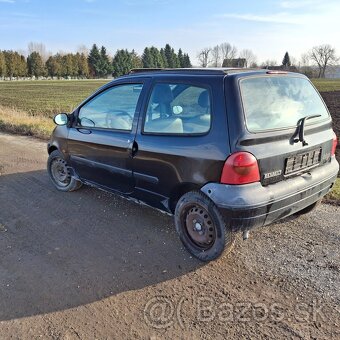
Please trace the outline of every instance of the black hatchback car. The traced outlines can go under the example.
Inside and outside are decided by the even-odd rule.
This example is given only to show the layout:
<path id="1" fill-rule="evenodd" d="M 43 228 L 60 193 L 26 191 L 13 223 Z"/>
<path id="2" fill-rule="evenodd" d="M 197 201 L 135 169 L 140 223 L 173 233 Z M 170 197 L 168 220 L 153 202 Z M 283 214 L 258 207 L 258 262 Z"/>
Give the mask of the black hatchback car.
<path id="1" fill-rule="evenodd" d="M 306 213 L 312 209 L 332 187 L 336 179 L 339 167 L 334 155 L 337 143 L 329 113 L 319 93 L 305 76 L 299 74 L 265 70 L 229 69 L 176 69 L 172 70 L 136 70 L 103 86 L 81 104 L 70 114 L 60 114 L 55 117 L 56 128 L 48 145 L 48 172 L 56 188 L 63 191 L 77 190 L 83 183 L 131 197 L 174 215 L 177 232 L 186 248 L 196 257 L 204 261 L 215 259 L 225 250 L 232 249 L 235 231 L 242 231 L 246 239 L 251 228 L 266 225 L 289 215 Z"/>

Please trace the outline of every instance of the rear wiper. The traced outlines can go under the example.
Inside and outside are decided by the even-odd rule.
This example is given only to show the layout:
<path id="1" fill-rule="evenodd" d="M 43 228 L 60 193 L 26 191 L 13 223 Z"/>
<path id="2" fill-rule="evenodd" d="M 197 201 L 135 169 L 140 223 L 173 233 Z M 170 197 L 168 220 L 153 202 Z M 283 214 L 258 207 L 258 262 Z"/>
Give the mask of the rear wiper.
<path id="1" fill-rule="evenodd" d="M 298 135 L 298 138 L 293 139 L 294 143 L 296 143 L 301 142 L 303 146 L 309 145 L 308 144 L 304 138 L 304 128 L 306 120 L 314 118 L 321 117 L 321 115 L 308 115 L 298 121 L 298 128 L 296 133 L 294 137 L 293 138 L 297 135 Z"/>

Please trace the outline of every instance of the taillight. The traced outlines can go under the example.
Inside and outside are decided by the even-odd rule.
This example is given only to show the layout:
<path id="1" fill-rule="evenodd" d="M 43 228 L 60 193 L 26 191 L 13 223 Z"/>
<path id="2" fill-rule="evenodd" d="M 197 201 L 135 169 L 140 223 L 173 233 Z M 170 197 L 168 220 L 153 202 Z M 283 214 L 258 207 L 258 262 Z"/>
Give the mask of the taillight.
<path id="1" fill-rule="evenodd" d="M 331 154 L 333 157 L 335 154 L 335 153 L 338 142 L 336 134 L 333 132 L 333 142 Z"/>
<path id="2" fill-rule="evenodd" d="M 224 184 L 244 184 L 256 182 L 260 181 L 260 176 L 258 164 L 257 160 L 253 154 L 246 152 L 236 152 L 228 157 L 224 165 L 222 173 L 220 182 Z"/>

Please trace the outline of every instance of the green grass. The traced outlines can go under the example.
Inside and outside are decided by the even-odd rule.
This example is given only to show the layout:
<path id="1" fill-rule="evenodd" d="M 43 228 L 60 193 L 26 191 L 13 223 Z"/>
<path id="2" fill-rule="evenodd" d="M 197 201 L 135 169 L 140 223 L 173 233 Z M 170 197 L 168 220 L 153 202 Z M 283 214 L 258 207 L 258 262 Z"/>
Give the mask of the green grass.
<path id="1" fill-rule="evenodd" d="M 325 201 L 331 203 L 335 203 L 340 204 L 340 178 L 337 178 L 337 179 L 333 187 L 331 192 L 325 196 Z"/>
<path id="2" fill-rule="evenodd" d="M 321 92 L 336 91 L 340 91 L 340 79 L 312 79 L 312 81 L 316 88 Z"/>
<path id="3" fill-rule="evenodd" d="M 99 87 L 108 82 L 107 80 L 57 80 L 55 81 L 8 81 L 0 82 L 0 105 L 12 109 L 24 111 L 30 115 L 37 115 L 46 117 L 50 117 L 59 112 L 69 112 Z"/>

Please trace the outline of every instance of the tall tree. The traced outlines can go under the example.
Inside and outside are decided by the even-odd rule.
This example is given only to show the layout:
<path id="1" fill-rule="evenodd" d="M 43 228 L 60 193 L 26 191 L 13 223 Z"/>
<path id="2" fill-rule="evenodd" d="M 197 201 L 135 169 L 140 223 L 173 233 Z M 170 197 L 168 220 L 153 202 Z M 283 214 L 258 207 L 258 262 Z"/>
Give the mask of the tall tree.
<path id="1" fill-rule="evenodd" d="M 95 43 L 92 47 L 88 56 L 88 62 L 90 70 L 90 73 L 92 77 L 99 77 L 101 73 L 101 55 L 98 48 L 96 44 Z"/>
<path id="2" fill-rule="evenodd" d="M 39 77 L 45 75 L 45 66 L 41 56 L 39 53 L 34 51 L 27 57 L 27 61 L 28 75 L 32 77 L 35 76 L 35 77 Z"/>
<path id="3" fill-rule="evenodd" d="M 286 52 L 282 61 L 282 66 L 283 66 L 288 69 L 291 65 L 291 62 L 290 57 L 288 53 L 289 52 Z"/>
<path id="4" fill-rule="evenodd" d="M 6 76 L 10 78 L 11 79 L 14 77 L 19 77 L 26 76 L 27 72 L 27 65 L 25 57 L 14 51 L 4 51 L 5 60 L 6 64 Z"/>
<path id="5" fill-rule="evenodd" d="M 164 54 L 166 59 L 166 63 L 168 68 L 175 68 L 180 67 L 179 64 L 178 58 L 172 47 L 168 44 L 167 43 L 164 49 Z"/>
<path id="6" fill-rule="evenodd" d="M 60 54 L 57 54 L 53 56 L 50 56 L 46 62 L 46 66 L 48 75 L 52 77 L 56 77 L 60 78 L 62 76 L 63 72 L 62 57 Z"/>
<path id="7" fill-rule="evenodd" d="M 134 49 L 133 49 L 130 54 L 132 59 L 132 68 L 142 68 L 143 66 L 141 57 L 136 53 Z"/>
<path id="8" fill-rule="evenodd" d="M 240 58 L 245 59 L 245 63 L 244 66 L 247 67 L 253 67 L 256 63 L 256 59 L 257 59 L 254 53 L 249 49 L 243 49 L 240 53 Z"/>
<path id="9" fill-rule="evenodd" d="M 74 55 L 69 53 L 67 54 L 62 56 L 62 76 L 65 77 L 74 77 L 78 75 L 78 66 Z"/>
<path id="10" fill-rule="evenodd" d="M 28 45 L 28 55 L 32 54 L 34 52 L 38 52 L 41 57 L 44 63 L 45 62 L 46 62 L 48 58 L 51 53 L 47 52 L 46 47 L 43 43 L 31 42 Z"/>
<path id="11" fill-rule="evenodd" d="M 105 77 L 112 72 L 112 68 L 109 56 L 108 55 L 105 47 L 103 46 L 102 45 L 100 52 L 100 72 L 99 76 L 101 77 Z"/>
<path id="12" fill-rule="evenodd" d="M 190 58 L 188 54 L 184 54 L 183 59 L 183 67 L 186 68 L 191 68 L 192 66 Z"/>
<path id="13" fill-rule="evenodd" d="M 182 50 L 181 47 L 178 51 L 177 58 L 178 56 L 179 67 L 183 68 L 184 66 L 183 67 L 184 63 L 184 55 Z"/>
<path id="14" fill-rule="evenodd" d="M 162 58 L 163 64 L 164 66 L 162 67 L 167 68 L 169 67 L 167 59 L 164 48 L 162 48 L 161 47 L 160 52 Z"/>
<path id="15" fill-rule="evenodd" d="M 150 49 L 150 53 L 152 57 L 153 65 L 154 68 L 163 68 L 164 66 L 162 55 L 161 55 L 159 50 L 155 47 L 153 45 Z"/>
<path id="16" fill-rule="evenodd" d="M 113 75 L 116 77 L 126 74 L 133 68 L 132 65 L 132 57 L 128 51 L 128 50 L 120 49 L 122 50 L 117 50 L 112 62 Z"/>
<path id="17" fill-rule="evenodd" d="M 89 76 L 89 69 L 87 57 L 84 53 L 78 53 L 77 52 L 76 57 L 78 68 L 78 76 L 81 78 L 88 78 Z"/>
<path id="18" fill-rule="evenodd" d="M 324 78 L 327 67 L 332 64 L 337 62 L 339 59 L 336 55 L 335 50 L 331 45 L 325 44 L 326 45 L 321 45 L 313 47 L 309 52 L 308 55 L 311 61 L 317 64 L 319 70 L 318 77 L 320 78 Z"/>
<path id="19" fill-rule="evenodd" d="M 197 55 L 201 67 L 207 67 L 211 60 L 210 59 L 211 49 L 209 46 L 208 48 L 204 48 L 198 53 L 198 57 Z"/>
<path id="20" fill-rule="evenodd" d="M 153 56 L 150 50 L 150 48 L 146 47 L 144 50 L 142 57 L 142 60 L 143 68 L 153 68 L 155 67 L 154 64 Z"/>
<path id="21" fill-rule="evenodd" d="M 231 67 L 232 63 L 232 59 L 235 59 L 237 54 L 237 48 L 229 43 L 227 42 L 220 44 L 221 57 L 223 61 L 222 64 L 227 67 Z"/>
<path id="22" fill-rule="evenodd" d="M 221 49 L 219 45 L 217 45 L 213 47 L 211 51 L 212 61 L 212 66 L 215 67 L 220 67 L 222 63 L 221 62 Z"/>
<path id="23" fill-rule="evenodd" d="M 6 62 L 4 53 L 0 51 L 0 78 L 5 77 L 6 73 Z"/>

